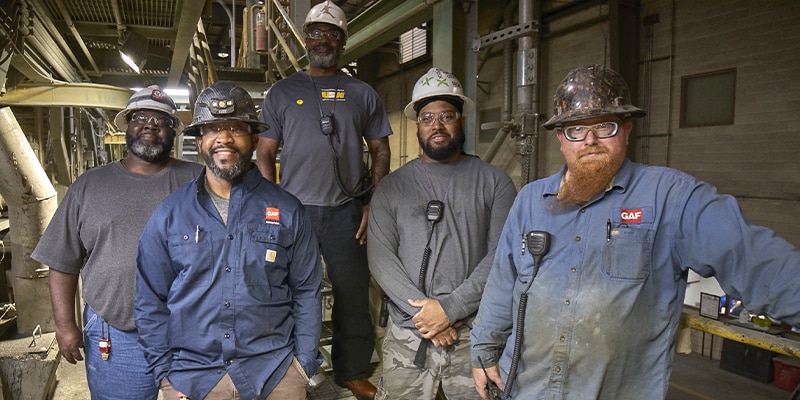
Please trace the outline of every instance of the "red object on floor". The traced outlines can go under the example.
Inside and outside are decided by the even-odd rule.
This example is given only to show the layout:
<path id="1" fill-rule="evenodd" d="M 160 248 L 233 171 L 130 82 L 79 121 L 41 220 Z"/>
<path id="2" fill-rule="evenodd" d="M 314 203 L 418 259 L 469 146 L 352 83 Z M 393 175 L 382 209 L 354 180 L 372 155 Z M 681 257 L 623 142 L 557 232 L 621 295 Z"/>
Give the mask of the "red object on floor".
<path id="1" fill-rule="evenodd" d="M 780 389 L 791 392 L 800 384 L 800 359 L 786 356 L 777 356 L 772 359 L 774 366 L 774 386 Z"/>

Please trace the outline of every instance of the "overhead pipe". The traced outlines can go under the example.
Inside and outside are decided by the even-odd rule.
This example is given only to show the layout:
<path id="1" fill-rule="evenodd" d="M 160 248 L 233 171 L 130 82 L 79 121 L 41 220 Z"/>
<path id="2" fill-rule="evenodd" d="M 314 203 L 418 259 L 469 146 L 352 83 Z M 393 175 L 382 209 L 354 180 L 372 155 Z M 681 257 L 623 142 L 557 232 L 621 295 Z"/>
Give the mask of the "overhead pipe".
<path id="1" fill-rule="evenodd" d="M 235 29 L 235 20 L 234 16 L 235 8 L 235 2 L 233 2 L 234 11 L 231 11 L 227 6 L 222 0 L 217 0 L 217 3 L 221 5 L 223 9 L 227 14 L 229 19 L 229 26 L 230 48 L 229 52 L 230 62 L 230 67 L 233 68 L 236 66 L 236 52 Z"/>
<path id="2" fill-rule="evenodd" d="M 11 237 L 11 259 L 12 286 L 18 314 L 17 324 L 20 332 L 31 332 L 37 325 L 41 325 L 43 331 L 52 331 L 54 327 L 49 300 L 49 291 L 47 287 L 47 268 L 29 257 L 57 208 L 57 194 L 12 112 L 10 107 L 0 107 L 0 177 L 0 194 L 9 204 L 9 222 L 14 228 Z"/>
<path id="3" fill-rule="evenodd" d="M 62 0 L 55 0 L 57 6 L 67 26 L 75 39 L 94 70 L 95 74 L 100 74 L 100 71 L 86 45 L 81 35 L 75 27 L 74 23 L 69 13 Z M 80 68 L 80 64 L 75 60 L 79 68 Z M 72 54 L 71 50 L 67 47 L 70 54 Z M 72 55 L 73 59 L 74 55 Z"/>
<path id="4" fill-rule="evenodd" d="M 123 22 L 120 10 L 119 0 L 112 0 L 111 2 L 112 10 L 117 28 L 118 34 L 118 44 L 121 45 L 124 43 L 124 35 L 125 37 L 126 26 Z"/>
<path id="5" fill-rule="evenodd" d="M 52 54 L 51 56 L 61 55 L 65 64 L 70 64 L 65 58 L 69 58 L 84 80 L 88 81 L 89 77 L 81 64 L 69 46 L 59 30 L 55 26 L 48 13 L 36 2 L 30 2 L 39 17 L 38 20 L 43 25 L 46 30 L 34 30 L 34 35 L 42 36 L 46 36 L 53 41 L 53 44 L 60 46 L 59 52 Z M 62 4 L 58 6 L 66 16 L 66 9 Z M 78 43 L 82 43 L 79 39 Z M 46 33 L 46 35 L 41 34 Z"/>
<path id="6" fill-rule="evenodd" d="M 55 56 L 58 52 L 50 38 L 46 35 L 30 35 L 27 39 L 37 51 L 52 68 L 61 78 L 60 80 L 63 80 L 69 82 L 80 81 L 80 77 L 72 70 L 70 65 L 66 64 L 63 59 Z M 38 24 L 34 21 L 34 30 L 36 30 Z"/>

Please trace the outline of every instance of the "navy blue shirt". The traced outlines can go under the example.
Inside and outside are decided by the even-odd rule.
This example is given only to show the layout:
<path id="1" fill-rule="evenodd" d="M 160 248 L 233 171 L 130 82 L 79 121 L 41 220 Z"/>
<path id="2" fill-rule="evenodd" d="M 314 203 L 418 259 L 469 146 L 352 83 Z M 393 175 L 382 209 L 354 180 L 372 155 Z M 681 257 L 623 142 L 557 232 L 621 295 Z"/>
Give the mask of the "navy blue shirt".
<path id="1" fill-rule="evenodd" d="M 173 387 L 194 399 L 203 399 L 225 373 L 229 374 L 242 399 L 263 399 L 275 388 L 286 372 L 294 355 L 310 377 L 316 369 L 321 319 L 321 265 L 317 243 L 310 221 L 301 204 L 295 197 L 262 177 L 257 169 L 253 169 L 234 181 L 230 194 L 227 227 L 223 222 L 204 186 L 205 168 L 197 180 L 184 185 L 164 200 L 155 211 L 143 231 L 138 247 L 135 317 L 140 336 L 139 341 L 157 384 L 166 376 Z"/>

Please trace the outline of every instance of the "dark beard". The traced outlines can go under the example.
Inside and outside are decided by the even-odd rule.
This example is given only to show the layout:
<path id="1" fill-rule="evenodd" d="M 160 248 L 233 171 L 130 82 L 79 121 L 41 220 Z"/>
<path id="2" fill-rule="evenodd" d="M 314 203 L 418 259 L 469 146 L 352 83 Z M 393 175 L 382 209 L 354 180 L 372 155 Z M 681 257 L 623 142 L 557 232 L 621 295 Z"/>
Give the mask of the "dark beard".
<path id="1" fill-rule="evenodd" d="M 150 163 L 163 161 L 169 158 L 173 149 L 174 135 L 173 135 L 171 140 L 153 145 L 145 145 L 136 137 L 130 134 L 126 134 L 126 142 L 127 148 L 130 153 L 143 160 Z"/>
<path id="2" fill-rule="evenodd" d="M 333 68 L 338 67 L 338 63 L 341 55 L 341 49 L 332 48 L 333 50 L 330 54 L 324 55 L 321 54 L 312 48 L 307 48 L 308 59 L 309 61 L 309 65 L 316 68 L 325 69 Z"/>
<path id="3" fill-rule="evenodd" d="M 211 153 L 214 149 L 213 148 L 208 151 L 201 151 L 201 155 L 206 165 L 214 175 L 223 180 L 230 181 L 242 175 L 249 164 L 252 156 L 252 151 L 245 155 L 237 150 L 237 152 L 240 156 L 237 162 L 233 165 L 226 168 L 217 165 L 211 155 Z"/>
<path id="4" fill-rule="evenodd" d="M 462 125 L 457 132 L 454 138 L 447 143 L 447 145 L 440 147 L 435 147 L 427 141 L 423 141 L 419 132 L 417 132 L 418 142 L 425 155 L 434 160 L 439 161 L 445 160 L 460 152 L 465 142 L 464 130 Z"/>
<path id="5" fill-rule="evenodd" d="M 607 153 L 605 159 L 587 162 L 576 162 L 571 165 L 568 165 L 569 177 L 559 189 L 557 197 L 557 203 L 561 206 L 566 206 L 581 205 L 585 204 L 598 194 L 603 192 L 612 181 L 624 161 L 624 157 L 612 158 L 612 155 Z"/>

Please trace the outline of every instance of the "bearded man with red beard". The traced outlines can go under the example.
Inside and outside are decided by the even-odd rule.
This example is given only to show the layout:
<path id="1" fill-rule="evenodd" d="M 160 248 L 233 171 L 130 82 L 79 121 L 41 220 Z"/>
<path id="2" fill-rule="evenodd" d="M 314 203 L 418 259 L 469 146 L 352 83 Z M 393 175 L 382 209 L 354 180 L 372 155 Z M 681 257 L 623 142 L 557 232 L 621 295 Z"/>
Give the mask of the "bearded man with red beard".
<path id="1" fill-rule="evenodd" d="M 675 169 L 638 164 L 626 158 L 626 150 L 633 126 L 631 119 L 645 116 L 645 111 L 632 105 L 627 85 L 618 73 L 602 65 L 587 65 L 572 70 L 561 82 L 554 97 L 554 114 L 543 126 L 555 130 L 566 165 L 558 173 L 525 186 L 520 192 L 505 224 L 472 332 L 472 361 L 474 385 L 483 398 L 489 379 L 504 391 L 502 398 L 533 399 L 665 399 L 675 350 L 674 339 L 681 315 L 689 269 L 704 277 L 715 277 L 724 291 L 742 300 L 748 310 L 782 320 L 794 326 L 800 325 L 800 251 L 769 229 L 754 225 L 744 217 L 734 197 L 717 193 L 715 187 Z"/>

